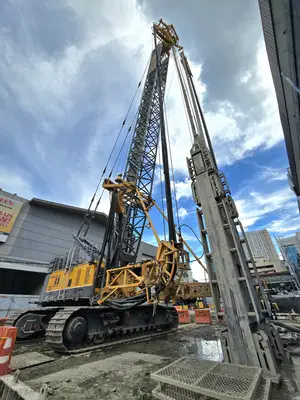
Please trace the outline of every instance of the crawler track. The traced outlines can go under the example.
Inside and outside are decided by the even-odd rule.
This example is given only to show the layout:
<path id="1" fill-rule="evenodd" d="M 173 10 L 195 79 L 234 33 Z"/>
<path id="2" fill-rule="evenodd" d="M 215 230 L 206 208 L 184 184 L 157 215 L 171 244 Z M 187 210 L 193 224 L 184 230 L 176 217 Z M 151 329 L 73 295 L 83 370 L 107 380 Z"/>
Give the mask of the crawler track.
<path id="1" fill-rule="evenodd" d="M 46 327 L 50 320 L 61 307 L 41 307 L 39 308 L 34 308 L 17 312 L 16 312 L 7 319 L 5 323 L 6 326 L 14 326 L 18 328 L 17 339 L 19 341 L 25 341 L 29 340 L 31 341 L 39 337 L 44 336 Z"/>
<path id="2" fill-rule="evenodd" d="M 16 321 L 24 312 L 24 310 L 20 311 L 22 312 L 16 312 L 6 319 L 5 324 L 7 326 L 14 326 L 14 325 Z"/>
<path id="3" fill-rule="evenodd" d="M 149 323 L 145 325 L 126 326 L 122 325 L 110 327 L 104 331 L 103 343 L 95 343 L 90 333 L 81 343 L 68 343 L 65 337 L 65 331 L 68 320 L 77 314 L 83 315 L 87 315 L 91 312 L 94 314 L 101 312 L 109 313 L 113 311 L 109 309 L 98 309 L 87 307 L 68 307 L 56 313 L 49 323 L 46 333 L 46 341 L 51 346 L 54 351 L 65 354 L 76 354 L 114 346 L 114 345 L 147 340 L 170 333 L 176 332 L 178 325 L 178 315 L 175 309 L 170 308 L 166 311 L 170 322 L 166 321 Z"/>

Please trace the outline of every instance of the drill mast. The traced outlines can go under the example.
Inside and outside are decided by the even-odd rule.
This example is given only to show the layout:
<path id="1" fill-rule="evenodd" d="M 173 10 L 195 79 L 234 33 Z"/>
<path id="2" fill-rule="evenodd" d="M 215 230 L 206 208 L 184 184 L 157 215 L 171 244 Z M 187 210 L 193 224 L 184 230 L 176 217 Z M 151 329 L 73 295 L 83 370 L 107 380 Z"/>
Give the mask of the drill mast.
<path id="1" fill-rule="evenodd" d="M 197 206 L 196 210 L 215 307 L 216 317 L 221 320 L 225 314 L 228 330 L 222 334 L 222 346 L 226 361 L 246 365 L 260 366 L 273 376 L 277 376 L 277 368 L 275 358 L 282 359 L 283 351 L 278 334 L 273 326 L 265 324 L 265 320 L 258 297 L 255 291 L 249 265 L 251 263 L 260 287 L 262 297 L 266 308 L 265 313 L 271 316 L 271 309 L 255 265 L 242 225 L 238 219 L 238 213 L 224 174 L 219 172 L 214 153 L 195 88 L 191 70 L 183 51 L 180 52 L 181 69 L 176 53 L 173 49 L 179 79 L 193 135 L 193 145 L 191 151 L 191 156 L 187 161 L 193 196 Z M 243 246 L 247 247 L 250 256 L 247 260 Z"/>
<path id="2" fill-rule="evenodd" d="M 151 197 L 159 138 L 161 132 L 163 156 L 167 197 L 171 199 L 168 159 L 166 144 L 163 105 L 171 47 L 178 46 L 178 37 L 172 25 L 167 25 L 161 19 L 158 24 L 153 24 L 153 31 L 155 48 L 152 53 L 138 114 L 134 134 L 129 152 L 124 176 L 124 180 L 136 186 L 143 196 Z M 128 197 L 125 204 L 125 213 L 115 221 L 115 231 L 114 240 L 111 244 L 112 248 L 112 256 L 110 264 L 114 266 L 122 266 L 128 263 L 135 263 L 147 217 L 144 211 L 133 198 Z M 175 230 L 172 207 L 172 202 L 168 202 L 171 206 L 168 210 L 168 218 L 170 229 L 170 240 L 175 241 Z"/>

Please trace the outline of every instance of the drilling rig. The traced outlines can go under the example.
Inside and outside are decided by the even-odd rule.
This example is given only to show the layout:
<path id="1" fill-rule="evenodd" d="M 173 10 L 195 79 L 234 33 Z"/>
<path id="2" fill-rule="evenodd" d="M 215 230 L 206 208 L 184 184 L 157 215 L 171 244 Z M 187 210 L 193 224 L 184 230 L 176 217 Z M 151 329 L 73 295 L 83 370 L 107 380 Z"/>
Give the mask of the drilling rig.
<path id="1" fill-rule="evenodd" d="M 124 175 L 118 177 L 114 183 L 108 177 L 102 186 L 111 193 L 111 205 L 101 250 L 97 250 L 83 237 L 76 237 L 77 244 L 91 254 L 89 263 L 79 262 L 78 246 L 74 247 L 49 278 L 41 308 L 24 312 L 6 323 L 18 326 L 18 337 L 26 337 L 45 330 L 48 343 L 57 351 L 68 353 L 97 348 L 109 340 L 128 340 L 128 335 L 140 334 L 147 337 L 171 331 L 177 328 L 178 316 L 174 307 L 165 307 L 158 304 L 159 295 L 170 288 L 174 294 L 174 280 L 180 281 L 180 272 L 188 266 L 188 256 L 182 245 L 187 245 L 175 228 L 170 181 L 168 150 L 164 117 L 164 95 L 170 54 L 173 53 L 189 124 L 193 134 L 193 145 L 187 162 L 199 226 L 217 319 L 226 319 L 227 327 L 222 334 L 222 344 L 225 361 L 245 365 L 260 366 L 275 379 L 278 375 L 277 361 L 284 359 L 284 351 L 276 329 L 267 320 L 271 315 L 271 308 L 259 276 L 233 199 L 225 175 L 219 171 L 211 141 L 196 91 L 191 70 L 174 28 L 161 21 L 153 25 L 154 49 L 152 53 Z M 167 217 L 159 210 L 168 223 L 169 240 L 160 240 L 150 217 L 149 210 L 158 204 L 151 198 L 159 136 L 161 140 L 167 210 Z M 146 222 L 150 225 L 159 245 L 156 258 L 142 263 L 136 263 L 137 254 Z M 254 288 L 250 268 L 251 263 L 265 306 L 263 311 Z M 244 245 L 250 258 L 246 258 Z"/>
<path id="2" fill-rule="evenodd" d="M 91 217 L 87 215 L 83 225 L 85 231 L 83 236 L 77 235 L 76 244 L 64 258 L 60 260 L 49 277 L 41 303 L 42 307 L 22 312 L 7 321 L 7 325 L 15 325 L 18 329 L 18 338 L 27 338 L 39 333 L 46 333 L 46 340 L 54 350 L 64 353 L 78 352 L 97 348 L 109 341 L 125 341 L 132 336 L 147 337 L 176 330 L 178 325 L 178 316 L 174 307 L 157 304 L 159 295 L 180 280 L 183 270 L 188 267 L 188 253 L 184 248 L 183 238 L 176 232 L 173 213 L 169 166 L 168 151 L 164 118 L 164 98 L 170 53 L 173 47 L 180 48 L 177 34 L 172 25 L 167 25 L 162 20 L 153 26 L 154 48 L 152 52 L 124 174 L 118 176 L 115 182 L 108 178 L 104 180 L 103 188 L 110 192 L 111 204 L 101 249 L 97 250 L 85 237 Z M 159 208 L 151 196 L 153 184 L 159 138 L 161 142 L 167 209 L 167 217 Z M 146 222 L 150 225 L 158 243 L 156 258 L 137 264 L 137 256 Z M 152 207 L 157 207 L 167 221 L 169 240 L 160 240 L 150 216 L 149 212 Z M 89 261 L 84 261 L 82 250 L 89 255 Z"/>

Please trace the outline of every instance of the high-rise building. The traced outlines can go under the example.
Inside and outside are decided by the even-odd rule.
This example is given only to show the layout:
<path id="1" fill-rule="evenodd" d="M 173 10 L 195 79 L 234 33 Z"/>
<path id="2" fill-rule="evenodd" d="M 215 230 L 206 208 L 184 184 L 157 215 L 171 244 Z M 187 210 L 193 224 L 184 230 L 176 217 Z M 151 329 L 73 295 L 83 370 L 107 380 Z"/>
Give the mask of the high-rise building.
<path id="1" fill-rule="evenodd" d="M 297 233 L 293 236 L 284 238 L 278 238 L 276 239 L 282 254 L 285 260 L 288 264 L 291 272 L 294 276 L 295 274 L 297 278 L 300 282 L 300 232 L 295 232 Z"/>
<path id="2" fill-rule="evenodd" d="M 282 272 L 286 270 L 282 264 L 281 260 L 280 260 L 273 243 L 270 235 L 266 229 L 257 231 L 246 232 L 246 237 L 248 241 L 253 257 L 255 261 L 256 267 L 259 273 L 267 273 Z M 244 245 L 246 256 L 249 260 L 249 255 L 247 250 Z M 250 270 L 253 272 L 251 263 L 249 264 Z"/>
<path id="3" fill-rule="evenodd" d="M 273 243 L 270 235 L 266 229 L 256 231 L 246 232 L 246 237 L 253 255 L 254 259 L 259 258 L 265 258 L 269 260 L 279 260 L 279 257 L 276 251 L 275 247 Z"/>

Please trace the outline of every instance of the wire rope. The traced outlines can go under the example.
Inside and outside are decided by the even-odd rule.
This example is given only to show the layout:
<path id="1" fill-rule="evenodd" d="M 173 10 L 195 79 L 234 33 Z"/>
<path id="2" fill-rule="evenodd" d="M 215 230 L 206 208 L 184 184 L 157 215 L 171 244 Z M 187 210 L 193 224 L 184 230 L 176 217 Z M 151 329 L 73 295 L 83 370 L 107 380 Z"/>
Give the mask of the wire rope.
<path id="1" fill-rule="evenodd" d="M 204 248 L 202 243 L 198 236 L 194 230 L 190 225 L 186 224 L 182 224 L 178 227 L 181 229 L 181 227 L 186 227 L 190 229 L 202 247 L 202 252 L 201 256 L 198 257 L 193 260 L 190 260 L 190 262 L 197 261 L 201 259 L 203 257 L 204 253 Z"/>
<path id="2" fill-rule="evenodd" d="M 190 124 L 189 121 L 188 114 L 186 106 L 183 92 L 183 88 L 181 86 L 178 74 L 177 75 L 177 81 L 180 88 L 181 95 L 184 106 L 185 113 L 188 127 L 191 143 L 192 145 L 193 143 L 193 136 L 191 130 Z"/>
<path id="3" fill-rule="evenodd" d="M 144 70 L 141 78 L 138 84 L 133 97 L 131 101 L 128 109 L 116 138 L 113 146 L 99 180 L 94 193 L 90 202 L 87 212 L 89 212 L 94 201 L 97 193 L 99 189 L 100 185 L 105 174 L 108 166 L 116 147 L 119 140 L 124 127 L 127 121 L 128 116 L 134 103 L 143 80 L 148 67 L 150 62 L 150 57 L 149 59 L 146 66 Z M 100 203 L 101 199 L 97 203 L 96 208 L 95 206 L 94 212 L 96 211 Z M 103 192 L 103 190 L 100 196 L 102 199 Z M 128 131 L 126 136 L 127 138 L 128 133 Z M 130 128 L 131 130 L 131 125 Z"/>
<path id="4" fill-rule="evenodd" d="M 165 109 L 166 127 L 168 144 L 169 148 L 169 152 L 171 168 L 171 173 L 173 184 L 173 193 L 175 205 L 176 213 L 176 215 L 177 223 L 180 230 L 179 211 L 178 206 L 178 202 L 176 192 L 175 177 L 174 172 L 172 155 L 171 148 L 171 144 L 169 131 L 167 114 L 166 109 L 166 104 L 164 108 Z"/>
<path id="5" fill-rule="evenodd" d="M 164 197 L 163 185 L 162 174 L 162 163 L 161 148 L 159 147 L 158 155 L 159 159 L 159 164 L 160 178 L 159 176 L 160 181 L 161 195 L 161 199 L 162 209 L 163 215 L 165 215 Z M 164 240 L 166 240 L 166 222 L 164 217 L 163 218 L 163 222 L 164 236 Z"/>

